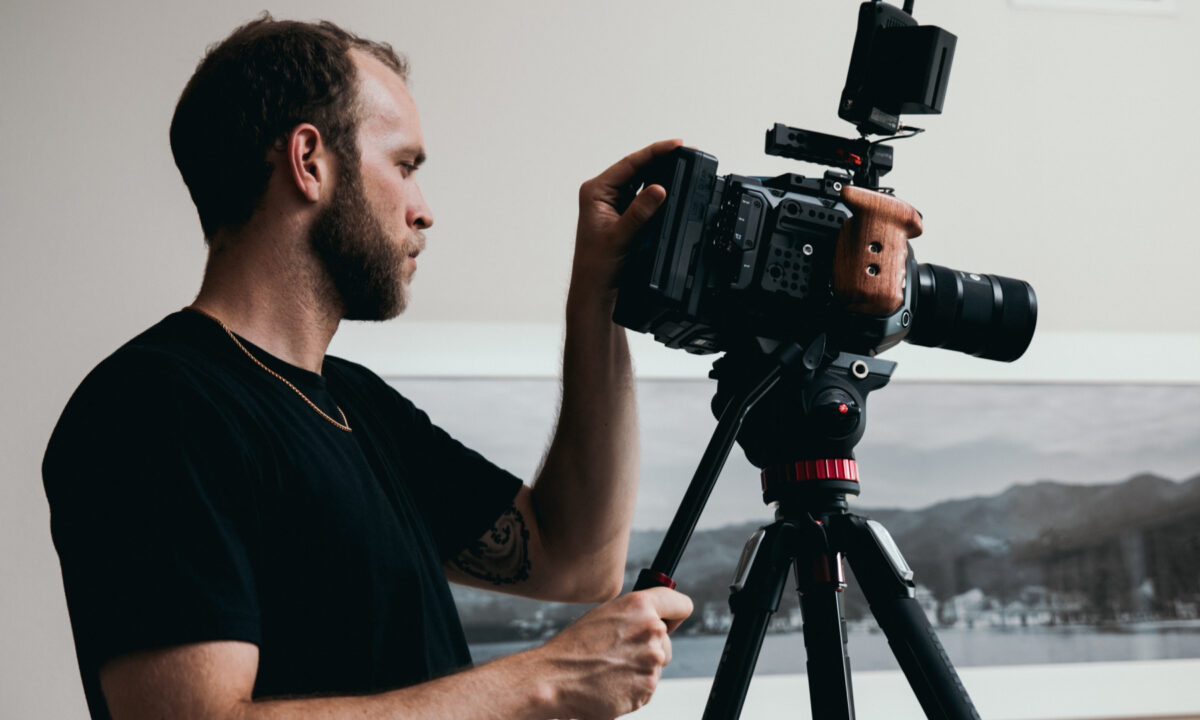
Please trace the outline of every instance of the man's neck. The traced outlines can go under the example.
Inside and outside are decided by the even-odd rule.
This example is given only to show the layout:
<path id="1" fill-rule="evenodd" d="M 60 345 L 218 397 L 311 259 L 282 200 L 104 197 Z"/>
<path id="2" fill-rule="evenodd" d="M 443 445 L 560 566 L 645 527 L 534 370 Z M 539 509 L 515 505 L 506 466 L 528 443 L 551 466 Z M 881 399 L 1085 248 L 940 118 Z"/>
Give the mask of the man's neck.
<path id="1" fill-rule="evenodd" d="M 289 252 L 286 242 L 277 243 L 261 237 L 244 237 L 220 243 L 210 251 L 202 287 L 192 306 L 219 319 L 233 332 L 282 360 L 315 373 L 321 372 L 326 351 L 339 323 L 341 312 L 327 300 L 332 295 L 324 289 L 328 284 L 314 257 L 306 253 Z"/>

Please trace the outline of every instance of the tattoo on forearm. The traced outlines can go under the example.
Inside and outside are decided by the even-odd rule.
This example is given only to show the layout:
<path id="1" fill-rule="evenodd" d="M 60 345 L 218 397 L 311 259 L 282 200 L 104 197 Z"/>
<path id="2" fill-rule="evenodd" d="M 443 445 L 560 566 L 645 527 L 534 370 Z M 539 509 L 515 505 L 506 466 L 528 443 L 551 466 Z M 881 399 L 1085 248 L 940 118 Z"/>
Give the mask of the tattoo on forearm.
<path id="1" fill-rule="evenodd" d="M 530 534 L 522 515 L 514 505 L 499 518 L 491 530 L 451 561 L 454 567 L 471 576 L 498 585 L 514 584 L 528 579 L 530 570 L 529 547 Z"/>

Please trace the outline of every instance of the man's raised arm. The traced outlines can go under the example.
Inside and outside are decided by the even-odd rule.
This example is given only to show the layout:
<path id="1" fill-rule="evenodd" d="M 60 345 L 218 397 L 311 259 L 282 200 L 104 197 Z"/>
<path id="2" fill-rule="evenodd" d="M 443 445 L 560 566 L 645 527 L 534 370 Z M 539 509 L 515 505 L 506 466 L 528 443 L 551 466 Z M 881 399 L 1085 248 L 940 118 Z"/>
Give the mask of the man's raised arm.
<path id="1" fill-rule="evenodd" d="M 521 547 L 489 549 L 499 574 L 516 553 L 528 553 L 520 582 L 487 582 L 487 553 L 467 554 L 446 564 L 449 575 L 456 582 L 546 599 L 598 601 L 614 597 L 621 588 L 637 489 L 639 455 L 637 415 L 632 365 L 624 329 L 612 322 L 618 274 L 629 242 L 639 227 L 652 216 L 665 197 L 665 190 L 657 185 L 642 190 L 622 215 L 616 208 L 620 191 L 649 161 L 682 145 L 678 139 L 657 142 L 629 155 L 581 186 L 579 218 L 570 290 L 567 303 L 562 402 L 555 435 L 532 490 L 522 490 L 513 507 L 530 531 L 527 539 L 507 533 L 493 533 Z"/>

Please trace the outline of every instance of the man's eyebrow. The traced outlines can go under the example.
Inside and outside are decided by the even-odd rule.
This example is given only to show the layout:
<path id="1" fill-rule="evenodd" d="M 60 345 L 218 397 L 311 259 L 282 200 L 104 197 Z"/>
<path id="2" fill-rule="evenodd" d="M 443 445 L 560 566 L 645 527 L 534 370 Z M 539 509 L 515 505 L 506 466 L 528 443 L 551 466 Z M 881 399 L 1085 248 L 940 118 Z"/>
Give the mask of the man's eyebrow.
<path id="1" fill-rule="evenodd" d="M 412 164 L 419 167 L 426 162 L 426 154 L 422 146 L 409 145 L 398 148 L 394 153 L 398 156 L 413 156 Z"/>

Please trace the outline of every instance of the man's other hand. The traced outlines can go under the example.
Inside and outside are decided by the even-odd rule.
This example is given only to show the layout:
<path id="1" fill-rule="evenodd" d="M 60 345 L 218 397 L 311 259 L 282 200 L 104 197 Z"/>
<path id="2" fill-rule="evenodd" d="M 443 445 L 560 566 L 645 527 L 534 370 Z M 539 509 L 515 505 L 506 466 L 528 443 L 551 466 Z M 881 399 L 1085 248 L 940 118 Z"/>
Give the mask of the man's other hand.
<path id="1" fill-rule="evenodd" d="M 641 190 L 623 214 L 618 211 L 618 200 L 624 187 L 653 159 L 682 146 L 682 140 L 672 139 L 654 143 L 623 158 L 596 177 L 582 184 L 579 195 L 580 207 L 571 284 L 571 297 L 581 300 L 598 299 L 610 303 L 615 301 L 616 281 L 628 245 L 634 234 L 654 213 L 666 197 L 666 192 L 660 185 L 652 185 Z"/>
<path id="2" fill-rule="evenodd" d="M 552 704 L 566 717 L 588 720 L 608 720 L 638 709 L 648 702 L 655 690 L 663 669 L 671 660 L 670 633 L 692 613 L 693 605 L 687 596 L 666 588 L 652 588 L 626 594 L 593 609 L 544 645 L 529 653 L 537 657 L 542 680 L 555 689 Z"/>

